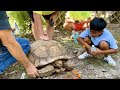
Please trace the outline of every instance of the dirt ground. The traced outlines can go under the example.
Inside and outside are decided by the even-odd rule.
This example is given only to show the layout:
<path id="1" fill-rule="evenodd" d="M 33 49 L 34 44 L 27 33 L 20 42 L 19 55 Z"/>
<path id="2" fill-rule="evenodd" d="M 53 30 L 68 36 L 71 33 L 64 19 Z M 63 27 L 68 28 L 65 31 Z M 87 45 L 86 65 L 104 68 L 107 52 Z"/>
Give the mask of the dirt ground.
<path id="1" fill-rule="evenodd" d="M 75 44 L 70 38 L 70 37 L 71 36 L 66 33 L 62 34 L 64 33 L 55 32 L 54 35 L 55 33 L 54 38 L 54 40 L 58 41 L 65 46 L 68 52 L 73 56 L 75 57 L 70 60 L 73 61 L 75 65 L 74 71 L 77 71 L 78 75 L 79 73 L 79 78 L 76 78 L 79 79 L 120 79 L 120 53 L 119 53 L 112 55 L 113 59 L 116 61 L 117 65 L 117 66 L 114 67 L 109 65 L 108 64 L 107 62 L 103 61 L 103 56 L 98 56 L 90 58 L 83 60 L 81 60 L 77 59 L 77 53 L 81 47 L 79 44 Z M 18 62 L 14 64 L 9 68 L 1 75 L 0 74 L 0 79 L 21 79 L 21 75 L 25 72 L 25 70 L 22 65 Z M 59 74 L 54 74 L 50 76 L 42 78 L 37 78 L 40 79 L 76 79 L 75 77 L 78 77 L 73 74 L 73 71 L 66 71 L 66 72 Z M 120 38 L 119 36 L 120 30 L 114 29 L 116 30 L 110 30 L 115 37 L 115 38 L 117 41 L 117 43 L 119 47 L 119 52 L 120 50 Z M 26 75 L 25 74 L 25 79 L 32 79 Z M 75 78 L 72 78 L 73 77 Z"/>

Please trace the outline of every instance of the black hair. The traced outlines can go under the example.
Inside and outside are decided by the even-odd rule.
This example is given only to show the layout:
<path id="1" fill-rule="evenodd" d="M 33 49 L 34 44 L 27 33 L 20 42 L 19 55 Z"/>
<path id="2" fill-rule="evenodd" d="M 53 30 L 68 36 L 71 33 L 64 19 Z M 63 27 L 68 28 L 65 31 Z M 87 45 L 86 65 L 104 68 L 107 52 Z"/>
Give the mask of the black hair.
<path id="1" fill-rule="evenodd" d="M 104 29 L 106 27 L 107 23 L 103 18 L 101 18 L 95 17 L 90 23 L 90 30 L 100 31 Z"/>

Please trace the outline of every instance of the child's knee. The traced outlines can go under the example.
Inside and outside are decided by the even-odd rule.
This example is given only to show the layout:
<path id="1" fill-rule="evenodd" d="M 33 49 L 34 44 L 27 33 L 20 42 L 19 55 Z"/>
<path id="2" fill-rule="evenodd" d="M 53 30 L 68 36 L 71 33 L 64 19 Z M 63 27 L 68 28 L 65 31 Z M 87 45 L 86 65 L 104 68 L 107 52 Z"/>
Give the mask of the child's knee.
<path id="1" fill-rule="evenodd" d="M 63 28 L 67 30 L 72 31 L 72 25 L 69 23 L 65 23 L 63 26 Z"/>
<path id="2" fill-rule="evenodd" d="M 64 23 L 63 26 L 63 28 L 66 28 L 67 24 L 68 23 Z"/>
<path id="3" fill-rule="evenodd" d="M 85 37 L 84 40 L 84 41 L 90 45 L 91 45 L 91 41 L 89 37 Z"/>
<path id="4" fill-rule="evenodd" d="M 104 49 L 103 50 L 109 49 L 109 44 L 105 41 L 101 41 L 99 45 L 100 49 Z"/>

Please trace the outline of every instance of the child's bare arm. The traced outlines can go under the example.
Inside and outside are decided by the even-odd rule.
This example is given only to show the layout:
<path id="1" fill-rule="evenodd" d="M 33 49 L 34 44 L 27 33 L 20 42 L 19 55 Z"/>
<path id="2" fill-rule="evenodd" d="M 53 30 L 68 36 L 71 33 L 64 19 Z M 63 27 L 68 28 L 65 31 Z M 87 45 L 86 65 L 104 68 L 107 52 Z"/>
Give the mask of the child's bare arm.
<path id="1" fill-rule="evenodd" d="M 91 49 L 90 51 L 91 46 L 84 41 L 81 37 L 78 37 L 77 40 L 83 47 L 84 48 L 89 52 L 87 53 L 91 53 Z"/>
<path id="2" fill-rule="evenodd" d="M 96 53 L 97 51 L 99 55 L 100 54 L 111 54 L 118 53 L 118 50 L 116 49 L 114 49 L 102 50 L 97 49 Z"/>

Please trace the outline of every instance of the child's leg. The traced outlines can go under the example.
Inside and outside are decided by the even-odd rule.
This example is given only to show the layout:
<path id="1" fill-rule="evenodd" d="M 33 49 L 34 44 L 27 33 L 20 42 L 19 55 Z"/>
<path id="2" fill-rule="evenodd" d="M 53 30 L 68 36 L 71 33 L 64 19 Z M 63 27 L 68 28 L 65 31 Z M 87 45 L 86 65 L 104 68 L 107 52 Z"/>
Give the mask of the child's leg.
<path id="1" fill-rule="evenodd" d="M 92 42 L 90 38 L 89 37 L 85 37 L 83 40 L 89 45 L 91 46 L 92 44 Z M 87 53 L 91 53 L 87 50 L 86 48 Z"/>
<path id="2" fill-rule="evenodd" d="M 89 50 L 85 48 L 86 50 L 86 51 L 82 53 L 82 54 L 78 56 L 79 57 L 77 58 L 82 60 L 89 57 L 92 57 L 92 55 L 91 55 Z M 89 45 L 90 48 L 92 44 L 92 43 L 90 38 L 88 37 L 86 37 L 82 40 L 85 40 L 83 41 Z"/>
<path id="3" fill-rule="evenodd" d="M 88 44 L 91 45 L 92 43 L 90 38 L 89 37 L 85 37 L 83 40 Z"/>
<path id="4" fill-rule="evenodd" d="M 53 35 L 54 31 L 54 27 L 51 27 L 49 23 L 49 20 L 46 20 L 47 24 L 46 22 L 47 25 L 46 26 L 47 31 L 46 29 L 47 33 L 47 35 L 50 40 L 52 40 Z"/>
<path id="5" fill-rule="evenodd" d="M 72 32 L 73 29 L 74 31 L 75 27 L 74 23 L 64 23 L 63 27 L 65 27 L 63 28 L 71 32 Z"/>
<path id="6" fill-rule="evenodd" d="M 35 13 L 33 13 L 34 19 L 34 26 L 33 33 L 34 37 L 38 40 L 40 39 L 45 40 L 49 40 L 47 36 L 45 35 L 44 34 L 42 23 L 42 18 L 41 20 L 42 17 L 43 16 Z"/>
<path id="7" fill-rule="evenodd" d="M 105 55 L 104 60 L 108 62 L 110 65 L 115 66 L 116 66 L 116 62 L 114 61 L 110 55 L 106 54 Z M 105 41 L 101 41 L 99 45 L 100 49 L 103 50 L 108 50 L 109 48 L 109 44 Z"/>
<path id="8" fill-rule="evenodd" d="M 35 35 L 38 34 L 37 31 L 37 29 L 33 22 L 32 23 L 32 32 L 35 39 L 35 40 L 39 40 L 39 35 Z"/>
<path id="9" fill-rule="evenodd" d="M 109 48 L 109 44 L 105 41 L 101 41 L 99 45 L 99 48 L 102 50 L 108 50 Z M 107 56 L 106 54 L 105 56 Z"/>

